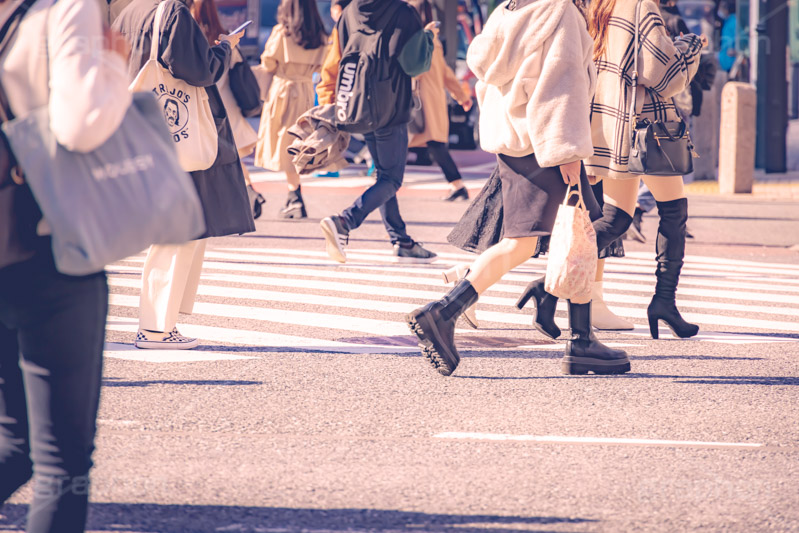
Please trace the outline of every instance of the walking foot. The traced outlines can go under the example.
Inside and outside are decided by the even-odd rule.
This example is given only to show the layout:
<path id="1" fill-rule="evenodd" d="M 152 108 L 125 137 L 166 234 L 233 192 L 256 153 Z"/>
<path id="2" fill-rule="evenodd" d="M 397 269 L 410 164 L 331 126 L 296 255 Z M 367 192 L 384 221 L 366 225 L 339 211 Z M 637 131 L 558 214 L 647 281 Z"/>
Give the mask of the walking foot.
<path id="1" fill-rule="evenodd" d="M 569 301 L 569 319 L 571 330 L 571 337 L 566 345 L 565 354 L 562 360 L 562 373 L 570 375 L 583 375 L 592 372 L 596 374 L 620 374 L 629 372 L 631 368 L 629 360 L 625 351 L 610 348 L 601 343 L 592 333 L 591 326 L 591 303 L 583 304 L 577 304 Z"/>
<path id="2" fill-rule="evenodd" d="M 457 265 L 443 272 L 443 278 L 445 283 L 454 285 L 459 281 L 465 278 L 469 271 L 469 267 L 466 265 Z M 465 322 L 473 329 L 478 329 L 479 325 L 476 316 L 476 307 L 474 304 L 464 311 L 463 316 Z"/>
<path id="3" fill-rule="evenodd" d="M 326 250 L 328 254 L 332 259 L 341 263 L 346 263 L 346 256 L 345 247 L 348 243 L 348 229 L 343 219 L 337 215 L 322 219 L 320 224 L 326 243 Z"/>
<path id="4" fill-rule="evenodd" d="M 192 349 L 198 346 L 199 342 L 198 338 L 191 338 L 183 336 L 176 327 L 169 333 L 151 331 L 142 329 L 138 330 L 134 345 L 137 349 L 159 349 L 182 350 Z"/>
<path id="5" fill-rule="evenodd" d="M 617 315 L 610 310 L 603 300 L 603 286 L 602 282 L 595 282 L 592 291 L 592 326 L 599 330 L 607 330 L 616 331 L 633 330 L 635 326 L 633 323 Z"/>
<path id="6" fill-rule="evenodd" d="M 561 330 L 556 324 L 554 320 L 558 298 L 546 292 L 544 288 L 545 284 L 545 279 L 543 277 L 528 284 L 525 290 L 516 303 L 517 308 L 521 310 L 532 297 L 535 303 L 535 312 L 533 322 L 533 326 L 540 332 L 549 338 L 556 339 L 561 335 Z"/>
<path id="7" fill-rule="evenodd" d="M 449 376 L 454 372 L 460 361 L 460 356 L 455 345 L 454 336 L 456 321 L 463 311 L 477 301 L 478 295 L 468 280 L 462 280 L 448 293 L 440 300 L 430 303 L 423 307 L 417 309 L 406 316 L 406 321 L 412 333 L 416 335 L 423 354 L 434 369 L 444 376 Z"/>

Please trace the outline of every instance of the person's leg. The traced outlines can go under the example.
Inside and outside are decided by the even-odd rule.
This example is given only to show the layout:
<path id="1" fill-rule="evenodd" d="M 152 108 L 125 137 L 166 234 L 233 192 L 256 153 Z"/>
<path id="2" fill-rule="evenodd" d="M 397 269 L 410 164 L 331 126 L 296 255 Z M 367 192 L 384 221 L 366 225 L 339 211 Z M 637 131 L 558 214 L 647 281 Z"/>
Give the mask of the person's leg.
<path id="1" fill-rule="evenodd" d="M 605 259 L 599 259 L 592 294 L 592 326 L 599 330 L 632 330 L 636 326 L 631 322 L 618 316 L 610 310 L 604 301 L 603 290 L 603 280 L 605 263 Z"/>
<path id="2" fill-rule="evenodd" d="M 135 343 L 137 347 L 154 349 L 161 348 L 189 349 L 197 346 L 198 340 L 170 334 L 175 327 L 198 246 L 194 240 L 180 245 L 155 245 L 151 247 L 145 262 L 142 277 L 142 287 L 139 312 L 139 330 Z"/>
<path id="3" fill-rule="evenodd" d="M 423 353 L 433 367 L 443 375 L 450 375 L 458 366 L 460 357 L 454 343 L 455 324 L 459 316 L 477 301 L 478 296 L 510 270 L 530 258 L 535 249 L 537 237 L 505 239 L 481 254 L 471 268 L 469 274 L 441 299 L 430 303 L 410 313 L 406 318 L 406 322 L 413 333 L 417 335 Z"/>
<path id="4" fill-rule="evenodd" d="M 16 330 L 9 329 L 0 320 L 0 507 L 12 494 L 29 481 L 33 473 L 30 456 L 28 418 L 22 374 L 19 364 L 19 350 Z M 0 297 L 0 308 L 4 305 Z"/>
<path id="5" fill-rule="evenodd" d="M 384 205 L 395 196 L 403 181 L 408 139 L 407 128 L 403 125 L 380 130 L 365 135 L 366 142 L 376 168 L 377 176 L 376 182 L 368 189 L 348 208 L 343 211 L 341 215 L 350 231 L 359 227 L 370 213 Z M 393 242 L 407 240 L 398 208 L 383 216 L 386 227 Z"/>
<path id="6" fill-rule="evenodd" d="M 468 192 L 465 188 L 462 181 L 462 177 L 454 161 L 446 144 L 434 141 L 428 141 L 427 146 L 431 157 L 438 165 L 444 174 L 445 178 L 450 185 L 450 193 L 442 199 L 449 201 L 453 201 L 459 199 L 467 200 L 469 197 Z"/>
<path id="7" fill-rule="evenodd" d="M 636 177 L 622 179 L 603 179 L 605 205 L 611 205 L 624 212 L 631 217 L 634 213 L 638 192 L 640 178 Z"/>
<path id="8" fill-rule="evenodd" d="M 596 232 L 598 249 L 602 250 L 624 235 L 632 223 L 637 197 L 639 178 L 635 177 L 626 179 L 603 179 L 604 202 L 602 209 L 602 217 L 594 221 L 594 228 Z"/>
<path id="9" fill-rule="evenodd" d="M 84 531 L 89 492 L 89 477 L 101 383 L 102 359 L 108 303 L 108 290 L 105 272 L 83 277 L 69 277 L 56 272 L 50 257 L 24 276 L 28 281 L 19 293 L 18 306 L 21 310 L 19 324 L 19 344 L 28 410 L 31 448 L 35 475 L 34 497 L 29 510 L 27 531 L 31 533 Z"/>
<path id="10" fill-rule="evenodd" d="M 179 313 L 192 314 L 195 301 L 200 281 L 207 241 L 205 238 L 201 240 L 192 241 L 195 245 L 191 261 L 191 264 L 187 278 L 180 306 Z"/>
<path id="11" fill-rule="evenodd" d="M 491 286 L 500 280 L 506 273 L 530 259 L 535 250 L 538 237 L 524 237 L 522 238 L 506 238 L 484 252 L 472 263 L 469 274 L 465 277 L 471 283 L 478 295 L 483 293 Z"/>
<path id="12" fill-rule="evenodd" d="M 698 332 L 698 326 L 685 322 L 676 307 L 676 291 L 684 260 L 687 216 L 687 200 L 684 194 L 682 176 L 645 178 L 657 202 L 658 212 L 660 218 L 656 243 L 656 254 L 657 262 L 655 294 L 647 310 L 651 334 L 654 339 L 659 337 L 658 325 L 660 320 L 665 321 L 676 336 L 683 338 L 695 336 Z"/>

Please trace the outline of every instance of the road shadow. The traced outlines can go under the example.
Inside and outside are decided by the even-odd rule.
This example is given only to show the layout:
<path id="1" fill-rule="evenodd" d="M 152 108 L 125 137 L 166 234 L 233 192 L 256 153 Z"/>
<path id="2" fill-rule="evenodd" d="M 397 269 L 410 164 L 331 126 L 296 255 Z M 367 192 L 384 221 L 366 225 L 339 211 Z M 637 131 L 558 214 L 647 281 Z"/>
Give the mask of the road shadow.
<path id="1" fill-rule="evenodd" d="M 526 376 L 452 376 L 447 379 L 499 380 L 541 380 L 564 379 L 596 379 L 600 380 L 615 379 L 673 379 L 674 383 L 702 385 L 750 385 L 773 386 L 799 386 L 799 377 L 773 376 L 689 376 L 663 375 L 643 373 L 629 373 L 614 375 L 597 375 L 593 374 L 581 375 Z"/>
<path id="2" fill-rule="evenodd" d="M 263 385 L 263 382 L 258 381 L 236 380 L 159 380 L 137 381 L 122 381 L 121 378 L 105 377 L 102 382 L 102 387 L 146 387 L 158 385 L 173 385 L 208 386 L 242 386 Z"/>
<path id="3" fill-rule="evenodd" d="M 416 531 L 486 533 L 511 533 L 537 526 L 534 531 L 547 531 L 546 525 L 580 524 L 598 522 L 592 519 L 548 516 L 518 516 L 445 514 L 369 509 L 308 509 L 226 506 L 95 503 L 90 505 L 87 530 L 96 531 L 163 533 L 190 532 L 194 533 L 229 532 L 235 533 L 260 532 L 302 533 L 327 532 L 403 532 Z M 28 505 L 8 505 L 0 510 L 7 518 L 0 520 L 0 531 L 8 531 L 12 527 L 21 527 Z"/>

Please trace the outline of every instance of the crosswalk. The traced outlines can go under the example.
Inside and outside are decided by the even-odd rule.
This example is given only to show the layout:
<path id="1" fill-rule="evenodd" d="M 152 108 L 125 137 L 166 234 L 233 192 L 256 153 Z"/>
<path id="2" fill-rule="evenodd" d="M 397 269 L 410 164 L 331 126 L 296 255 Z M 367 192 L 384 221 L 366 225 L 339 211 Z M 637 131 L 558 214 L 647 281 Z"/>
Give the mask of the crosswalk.
<path id="1" fill-rule="evenodd" d="M 181 316 L 180 327 L 184 334 L 201 338 L 200 348 L 189 351 L 133 349 L 143 253 L 109 266 L 110 302 L 108 357 L 155 363 L 249 360 L 275 351 L 356 354 L 397 354 L 418 352 L 414 341 L 402 319 L 407 312 L 444 294 L 441 272 L 448 267 L 475 259 L 470 254 L 441 252 L 433 265 L 408 265 L 394 263 L 389 249 L 348 249 L 348 264 L 333 263 L 322 249 L 210 247 L 207 253 L 193 317 Z M 737 344 L 799 342 L 799 266 L 697 256 L 688 256 L 678 292 L 678 304 L 686 319 L 700 325 L 700 335 L 689 342 Z M 481 330 L 458 329 L 459 344 L 465 348 L 501 350 L 559 350 L 562 346 L 531 332 L 531 309 L 520 313 L 513 305 L 526 283 L 545 272 L 545 259 L 534 259 L 507 275 L 477 302 Z M 630 252 L 627 257 L 607 261 L 605 275 L 605 300 L 616 313 L 636 323 L 634 331 L 613 333 L 612 346 L 636 346 L 650 338 L 644 312 L 654 289 L 654 262 L 651 254 Z M 560 302 L 557 321 L 566 327 L 565 302 Z M 663 330 L 660 338 L 670 339 L 669 331 Z"/>

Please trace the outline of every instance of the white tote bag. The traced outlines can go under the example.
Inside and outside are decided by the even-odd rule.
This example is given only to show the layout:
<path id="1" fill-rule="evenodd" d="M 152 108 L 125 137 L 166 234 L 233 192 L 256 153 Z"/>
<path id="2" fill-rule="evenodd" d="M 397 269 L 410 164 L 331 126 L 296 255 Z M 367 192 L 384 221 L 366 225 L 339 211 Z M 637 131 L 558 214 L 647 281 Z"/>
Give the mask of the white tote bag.
<path id="1" fill-rule="evenodd" d="M 132 92 L 146 91 L 154 93 L 175 146 L 181 167 L 188 172 L 209 169 L 217 158 L 218 142 L 217 131 L 205 88 L 192 86 L 182 80 L 174 78 L 158 61 L 158 52 L 166 2 L 161 2 L 157 9 L 153 24 L 153 37 L 149 59 L 130 86 Z"/>
<path id="2" fill-rule="evenodd" d="M 546 274 L 545 290 L 559 298 L 572 300 L 576 303 L 588 303 L 591 299 L 592 287 L 595 281 L 598 254 L 596 236 L 589 214 L 583 202 L 581 187 L 578 183 L 578 190 L 572 190 L 567 194 L 563 204 L 559 208 L 551 236 Z M 579 198 L 575 207 L 567 204 L 573 194 L 578 194 Z"/>

